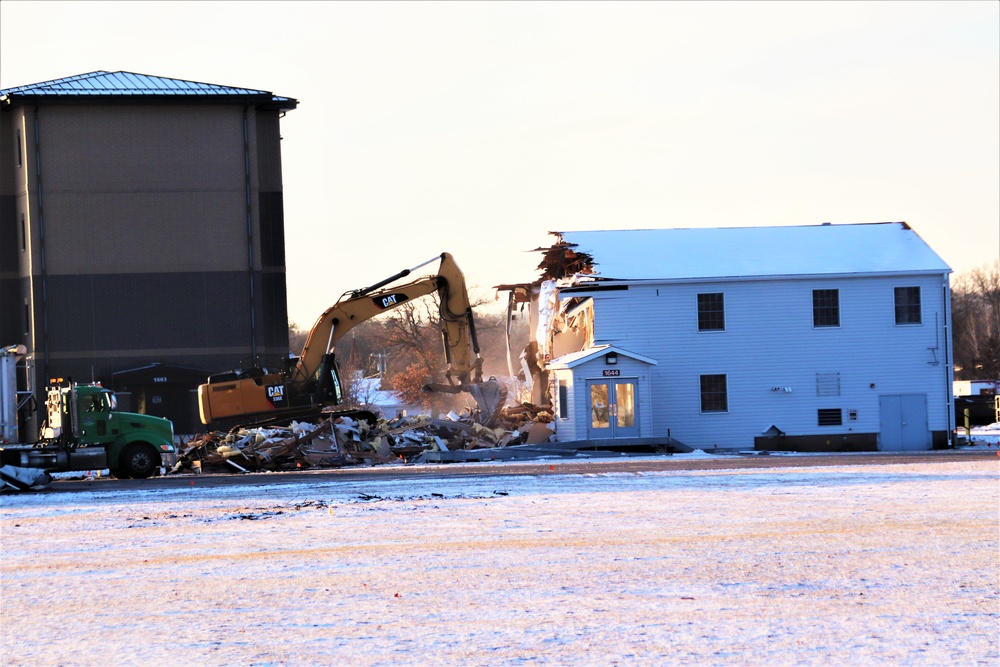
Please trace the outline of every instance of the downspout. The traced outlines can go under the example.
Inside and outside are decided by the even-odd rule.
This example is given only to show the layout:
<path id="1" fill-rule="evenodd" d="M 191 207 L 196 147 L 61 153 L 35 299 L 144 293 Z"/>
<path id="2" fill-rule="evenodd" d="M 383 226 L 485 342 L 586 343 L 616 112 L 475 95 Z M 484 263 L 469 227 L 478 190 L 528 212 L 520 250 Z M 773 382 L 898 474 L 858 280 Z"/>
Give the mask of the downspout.
<path id="1" fill-rule="evenodd" d="M 40 269 L 41 282 L 42 338 L 44 359 L 43 376 L 46 380 L 49 376 L 49 348 L 47 320 L 47 280 L 44 223 L 43 190 L 41 163 L 39 107 L 35 105 L 33 114 L 36 174 L 36 193 L 38 213 Z M 34 294 L 32 290 L 32 303 L 34 305 Z M 35 309 L 32 305 L 32 315 Z M 35 326 L 32 322 L 32 332 Z"/>
<path id="2" fill-rule="evenodd" d="M 252 189 L 250 169 L 249 124 L 248 113 L 249 105 L 245 105 L 243 112 L 243 133 L 244 155 L 247 238 L 248 281 L 250 328 L 250 343 L 252 363 L 257 364 L 257 343 L 255 315 L 254 260 L 252 206 Z"/>
<path id="3" fill-rule="evenodd" d="M 951 307 L 949 280 L 948 274 L 944 274 L 943 287 L 943 306 L 944 362 L 947 404 L 946 408 L 947 420 L 947 444 L 949 448 L 954 445 L 953 438 L 955 427 L 953 386 L 954 378 L 952 366 L 952 342 L 950 333 Z"/>

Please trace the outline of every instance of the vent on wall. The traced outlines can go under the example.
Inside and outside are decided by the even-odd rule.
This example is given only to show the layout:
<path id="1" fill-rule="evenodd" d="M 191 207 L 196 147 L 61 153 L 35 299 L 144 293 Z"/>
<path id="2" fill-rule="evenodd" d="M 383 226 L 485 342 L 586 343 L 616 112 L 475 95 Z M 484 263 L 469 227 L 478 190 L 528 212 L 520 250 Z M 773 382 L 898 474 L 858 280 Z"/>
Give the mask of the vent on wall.
<path id="1" fill-rule="evenodd" d="M 818 397 L 831 396 L 841 396 L 840 379 L 840 372 L 834 372 L 832 373 L 816 373 L 816 394 Z"/>
<path id="2" fill-rule="evenodd" d="M 831 426 L 842 425 L 842 409 L 818 409 L 818 426 Z"/>

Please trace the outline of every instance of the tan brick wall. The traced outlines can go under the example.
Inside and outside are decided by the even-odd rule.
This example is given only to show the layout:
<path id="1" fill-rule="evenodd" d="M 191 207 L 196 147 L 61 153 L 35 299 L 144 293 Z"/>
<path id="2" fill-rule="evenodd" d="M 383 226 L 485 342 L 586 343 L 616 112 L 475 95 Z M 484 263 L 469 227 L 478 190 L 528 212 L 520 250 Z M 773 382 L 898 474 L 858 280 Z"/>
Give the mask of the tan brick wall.
<path id="1" fill-rule="evenodd" d="M 48 269 L 51 274 L 160 272 L 206 270 L 241 270 L 247 267 L 243 124 L 241 107 L 127 106 L 54 106 L 41 109 L 39 122 Z"/>

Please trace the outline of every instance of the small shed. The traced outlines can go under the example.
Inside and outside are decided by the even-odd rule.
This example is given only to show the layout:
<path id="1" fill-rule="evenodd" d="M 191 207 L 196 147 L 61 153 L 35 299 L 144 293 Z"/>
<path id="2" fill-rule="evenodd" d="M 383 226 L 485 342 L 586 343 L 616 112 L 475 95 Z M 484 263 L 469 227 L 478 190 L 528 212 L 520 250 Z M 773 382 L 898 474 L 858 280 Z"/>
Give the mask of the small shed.
<path id="1" fill-rule="evenodd" d="M 145 366 L 114 372 L 112 376 L 112 387 L 116 394 L 120 410 L 163 417 L 172 420 L 175 434 L 194 434 L 204 429 L 196 417 L 199 413 L 198 406 L 197 387 L 206 381 L 208 373 L 197 369 L 161 363 L 153 363 Z"/>

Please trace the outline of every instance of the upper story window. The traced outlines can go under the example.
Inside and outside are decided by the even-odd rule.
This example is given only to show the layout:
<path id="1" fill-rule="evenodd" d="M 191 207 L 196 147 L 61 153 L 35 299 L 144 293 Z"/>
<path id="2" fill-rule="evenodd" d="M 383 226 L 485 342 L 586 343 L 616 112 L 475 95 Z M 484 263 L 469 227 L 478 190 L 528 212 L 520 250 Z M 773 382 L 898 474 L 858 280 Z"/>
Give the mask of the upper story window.
<path id="1" fill-rule="evenodd" d="M 839 295 L 839 290 L 835 289 L 823 289 L 819 290 L 813 290 L 813 327 L 840 327 Z"/>
<path id="2" fill-rule="evenodd" d="M 921 315 L 921 309 L 920 286 L 912 287 L 898 287 L 894 288 L 895 320 L 895 324 L 919 324 L 922 322 Z"/>
<path id="3" fill-rule="evenodd" d="M 724 297 L 723 293 L 701 293 L 697 295 L 698 313 L 698 331 L 725 331 Z"/>
<path id="4" fill-rule="evenodd" d="M 22 143 L 21 130 L 18 128 L 16 132 L 17 167 L 20 168 L 23 166 L 23 148 Z"/>

